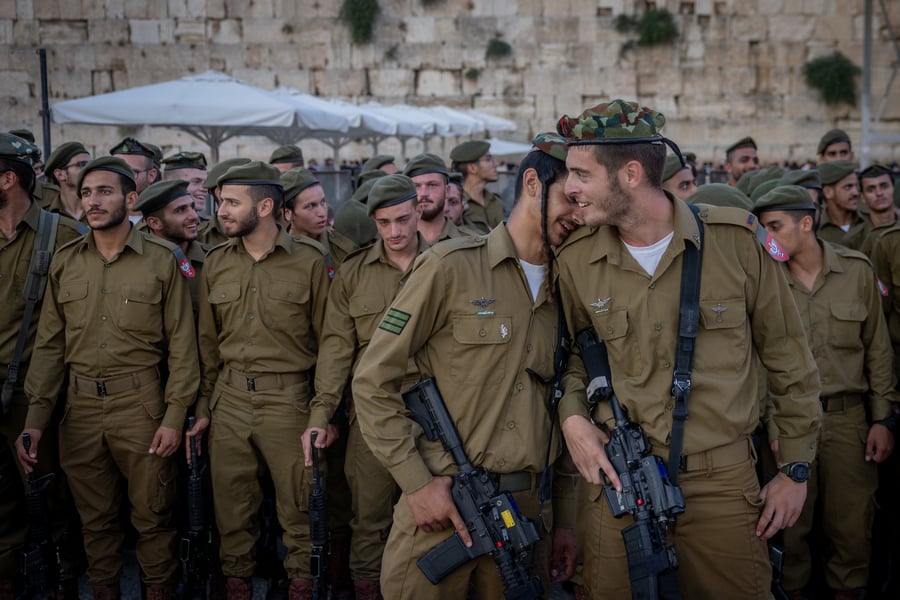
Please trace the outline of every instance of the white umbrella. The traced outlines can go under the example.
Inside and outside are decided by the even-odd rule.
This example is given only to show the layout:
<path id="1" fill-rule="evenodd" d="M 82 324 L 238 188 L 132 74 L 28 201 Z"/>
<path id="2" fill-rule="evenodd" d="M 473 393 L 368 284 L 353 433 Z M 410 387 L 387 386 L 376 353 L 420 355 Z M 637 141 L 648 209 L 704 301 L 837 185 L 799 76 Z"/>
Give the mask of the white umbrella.
<path id="1" fill-rule="evenodd" d="M 489 141 L 491 154 L 497 156 L 504 156 L 523 155 L 531 151 L 533 145 L 505 140 L 490 138 L 486 141 Z"/>
<path id="2" fill-rule="evenodd" d="M 515 131 L 519 128 L 514 121 L 502 118 L 472 109 L 468 109 L 463 113 L 480 121 L 484 124 L 486 130 L 493 132 L 508 131 L 508 132 Z"/>

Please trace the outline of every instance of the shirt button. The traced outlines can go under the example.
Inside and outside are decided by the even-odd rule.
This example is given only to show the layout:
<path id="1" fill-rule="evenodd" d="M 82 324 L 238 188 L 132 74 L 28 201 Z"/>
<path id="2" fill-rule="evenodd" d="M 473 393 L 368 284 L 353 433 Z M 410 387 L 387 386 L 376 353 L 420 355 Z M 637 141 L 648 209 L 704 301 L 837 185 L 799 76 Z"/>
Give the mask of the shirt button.
<path id="1" fill-rule="evenodd" d="M 655 326 L 655 330 L 657 331 L 661 331 L 662 327 L 663 326 L 659 323 L 656 323 Z"/>
<path id="2" fill-rule="evenodd" d="M 607 327 L 606 331 L 608 332 L 606 333 L 612 334 L 614 332 L 614 328 L 612 327 Z"/>
<path id="3" fill-rule="evenodd" d="M 524 389 L 524 385 L 520 382 L 521 383 L 517 383 L 516 386 L 517 391 L 521 391 Z"/>
<path id="4" fill-rule="evenodd" d="M 531 344 L 527 344 L 526 349 L 527 352 L 531 352 L 533 349 L 533 345 Z"/>
<path id="5" fill-rule="evenodd" d="M 101 343 L 100 346 L 102 348 L 106 348 L 107 344 L 105 343 Z"/>
<path id="6" fill-rule="evenodd" d="M 480 331 L 479 329 L 479 336 L 481 337 L 485 337 L 487 333 L 485 329 L 481 329 Z"/>
<path id="7" fill-rule="evenodd" d="M 101 318 L 102 321 L 106 321 L 107 319 L 108 318 L 104 315 L 102 315 Z"/>
<path id="8" fill-rule="evenodd" d="M 506 463 L 504 459 L 500 459 L 497 463 L 498 466 L 501 467 L 505 466 Z"/>
<path id="9" fill-rule="evenodd" d="M 515 429 L 516 425 L 514 421 L 511 421 L 507 423 L 507 428 L 511 430 L 514 429 Z"/>
<path id="10" fill-rule="evenodd" d="M 251 292 L 256 293 L 257 289 L 256 287 L 252 287 L 251 290 Z"/>
<path id="11" fill-rule="evenodd" d="M 253 320 L 255 317 L 255 315 L 253 314 L 251 314 L 247 317 L 251 320 Z"/>
<path id="12" fill-rule="evenodd" d="M 655 289 L 656 285 L 655 281 L 654 283 L 649 284 L 649 288 L 651 289 Z"/>
<path id="13" fill-rule="evenodd" d="M 663 364 L 663 367 L 667 369 L 671 367 L 671 364 L 667 361 L 666 360 Z"/>
<path id="14" fill-rule="evenodd" d="M 667 410 L 671 410 L 673 409 L 673 405 L 672 401 L 667 401 L 665 405 L 665 409 Z"/>

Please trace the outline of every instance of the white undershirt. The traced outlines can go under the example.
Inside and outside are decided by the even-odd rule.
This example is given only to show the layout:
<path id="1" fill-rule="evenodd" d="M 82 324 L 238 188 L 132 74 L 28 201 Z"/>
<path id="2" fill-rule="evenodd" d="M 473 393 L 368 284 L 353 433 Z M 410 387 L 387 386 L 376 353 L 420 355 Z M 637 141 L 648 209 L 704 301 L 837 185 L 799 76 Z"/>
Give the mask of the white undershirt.
<path id="1" fill-rule="evenodd" d="M 623 242 L 630 253 L 641 266 L 652 278 L 663 254 L 673 238 L 674 231 L 650 246 L 633 246 Z"/>
<path id="2" fill-rule="evenodd" d="M 519 259 L 529 285 L 533 297 L 533 301 L 536 301 L 540 288 L 544 281 L 546 268 L 544 265 L 538 265 L 532 264 L 521 259 Z"/>

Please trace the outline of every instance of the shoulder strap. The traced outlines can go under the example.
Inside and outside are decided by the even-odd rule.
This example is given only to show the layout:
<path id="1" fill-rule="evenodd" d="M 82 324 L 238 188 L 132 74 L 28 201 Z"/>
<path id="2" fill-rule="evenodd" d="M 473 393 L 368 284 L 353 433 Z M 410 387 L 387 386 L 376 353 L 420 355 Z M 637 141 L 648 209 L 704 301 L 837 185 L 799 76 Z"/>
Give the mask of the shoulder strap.
<path id="1" fill-rule="evenodd" d="M 9 407 L 16 384 L 22 355 L 26 344 L 35 306 L 44 296 L 51 259 L 55 249 L 56 236 L 60 218 L 58 213 L 51 213 L 41 209 L 38 223 L 38 227 L 31 255 L 24 293 L 26 302 L 13 356 L 8 368 L 7 377 L 0 392 L 0 414 L 5 414 Z"/>
<path id="2" fill-rule="evenodd" d="M 677 478 L 680 467 L 683 446 L 685 422 L 688 416 L 687 400 L 691 389 L 691 375 L 695 347 L 699 323 L 699 297 L 704 231 L 703 224 L 699 217 L 697 206 L 691 205 L 690 207 L 699 228 L 699 249 L 689 240 L 685 241 L 679 308 L 679 322 L 672 390 L 674 400 L 673 419 L 668 466 L 669 476 L 673 484 L 677 484 Z"/>
<path id="3" fill-rule="evenodd" d="M 195 278 L 195 272 L 190 261 L 186 256 L 181 247 L 176 244 L 171 246 L 171 252 L 175 257 L 179 270 L 183 277 L 188 278 Z"/>

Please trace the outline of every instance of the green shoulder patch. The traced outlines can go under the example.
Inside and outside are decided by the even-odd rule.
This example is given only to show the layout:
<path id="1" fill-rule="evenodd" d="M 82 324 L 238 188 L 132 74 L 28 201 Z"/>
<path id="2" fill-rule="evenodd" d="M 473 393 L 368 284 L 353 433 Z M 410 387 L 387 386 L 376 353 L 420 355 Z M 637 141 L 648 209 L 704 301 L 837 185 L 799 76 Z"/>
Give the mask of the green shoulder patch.
<path id="1" fill-rule="evenodd" d="M 390 308 L 383 319 L 378 328 L 397 335 L 400 335 L 411 317 L 411 314 L 399 310 L 394 308 Z"/>

